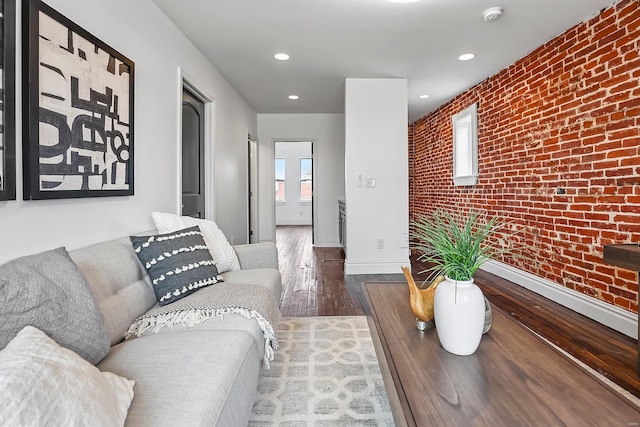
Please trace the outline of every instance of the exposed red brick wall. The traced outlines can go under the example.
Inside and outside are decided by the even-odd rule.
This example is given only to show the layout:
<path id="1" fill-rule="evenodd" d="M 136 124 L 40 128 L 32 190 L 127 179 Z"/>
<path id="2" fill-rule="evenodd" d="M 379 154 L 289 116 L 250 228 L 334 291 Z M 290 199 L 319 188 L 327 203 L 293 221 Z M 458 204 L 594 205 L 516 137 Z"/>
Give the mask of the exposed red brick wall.
<path id="1" fill-rule="evenodd" d="M 437 207 L 459 210 L 481 209 L 513 219 L 525 229 L 521 242 L 525 244 L 526 262 L 508 258 L 501 261 L 593 297 L 632 311 L 637 311 L 638 274 L 602 263 L 603 244 L 640 242 L 640 1 L 624 0 L 586 22 L 575 26 L 502 71 L 467 91 L 413 124 L 413 136 L 410 140 L 410 215 L 428 212 Z M 478 102 L 479 182 L 475 187 L 454 187 L 452 181 L 452 135 L 451 116 L 474 103 Z"/>
<path id="2" fill-rule="evenodd" d="M 408 154 L 409 168 L 408 166 L 409 179 L 409 183 L 414 182 L 415 169 L 414 148 L 414 139 L 413 141 L 414 129 L 413 124 L 408 124 L 408 148 L 409 146 Z M 409 212 L 413 212 L 413 206 L 412 204 L 414 199 L 413 192 L 413 187 L 411 184 L 409 187 Z"/>

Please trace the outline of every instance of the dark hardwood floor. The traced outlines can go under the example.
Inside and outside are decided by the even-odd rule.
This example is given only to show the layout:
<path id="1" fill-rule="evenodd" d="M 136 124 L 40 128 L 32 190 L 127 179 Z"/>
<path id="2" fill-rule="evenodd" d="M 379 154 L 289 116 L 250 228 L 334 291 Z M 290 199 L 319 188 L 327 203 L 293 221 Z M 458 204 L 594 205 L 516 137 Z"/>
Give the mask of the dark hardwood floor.
<path id="1" fill-rule="evenodd" d="M 475 280 L 493 305 L 636 396 L 640 398 L 640 381 L 636 372 L 637 350 L 637 341 L 630 338 L 526 289 L 484 271 L 477 271 Z M 354 275 L 344 276 L 344 253 L 341 248 L 315 248 L 311 245 L 311 226 L 277 226 L 276 238 L 283 283 L 283 297 L 281 307 L 283 315 L 295 317 L 345 315 L 364 315 L 367 309 L 365 299 L 362 294 L 362 284 L 366 282 L 404 282 L 403 273 L 383 275 Z M 416 273 L 423 270 L 424 266 L 412 259 L 412 267 L 416 281 L 424 279 Z"/>
<path id="2" fill-rule="evenodd" d="M 321 316 L 342 316 L 361 315 L 365 314 L 358 294 L 348 290 L 344 278 L 344 251 L 340 248 L 314 248 L 312 245 L 311 226 L 278 226 L 276 233 L 276 243 L 278 248 L 279 266 L 282 275 L 283 289 L 283 295 L 281 309 L 283 316 L 298 317 Z"/>

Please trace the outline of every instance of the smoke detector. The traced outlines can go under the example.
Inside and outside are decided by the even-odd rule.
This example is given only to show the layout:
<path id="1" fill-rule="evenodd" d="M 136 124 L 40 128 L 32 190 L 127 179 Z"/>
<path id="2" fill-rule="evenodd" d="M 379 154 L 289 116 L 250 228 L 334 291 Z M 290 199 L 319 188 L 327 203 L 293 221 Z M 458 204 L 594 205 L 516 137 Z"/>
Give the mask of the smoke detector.
<path id="1" fill-rule="evenodd" d="M 484 21 L 488 22 L 493 21 L 501 17 L 503 13 L 503 9 L 500 7 L 491 7 L 493 8 L 486 9 L 483 13 L 483 15 Z"/>

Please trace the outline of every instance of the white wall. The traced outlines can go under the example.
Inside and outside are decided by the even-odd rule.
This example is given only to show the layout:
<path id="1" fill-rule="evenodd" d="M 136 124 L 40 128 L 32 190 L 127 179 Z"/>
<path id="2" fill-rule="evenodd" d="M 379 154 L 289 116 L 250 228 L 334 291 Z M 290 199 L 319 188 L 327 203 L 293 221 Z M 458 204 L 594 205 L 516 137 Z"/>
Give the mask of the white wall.
<path id="1" fill-rule="evenodd" d="M 346 82 L 345 111 L 346 202 L 347 242 L 345 266 L 345 274 L 370 274 L 401 273 L 401 265 L 409 265 L 408 234 L 408 143 L 407 81 L 403 79 L 372 79 L 348 78 Z M 375 179 L 375 188 L 366 188 L 367 178 Z M 383 241 L 383 249 L 378 248 L 378 241 Z"/>
<path id="2" fill-rule="evenodd" d="M 276 212 L 275 210 L 276 225 L 312 225 L 312 207 L 310 201 L 300 202 L 300 158 L 310 158 L 312 154 L 312 142 L 281 142 L 275 141 L 275 157 L 285 159 L 285 202 L 276 202 Z"/>
<path id="3" fill-rule="evenodd" d="M 314 198 L 316 205 L 314 223 L 315 247 L 339 247 L 338 230 L 338 199 L 344 198 L 344 114 L 258 114 L 259 170 L 259 215 L 260 219 L 259 234 L 259 241 L 275 241 L 274 176 L 274 141 L 280 140 L 314 141 Z"/>
<path id="4" fill-rule="evenodd" d="M 48 4 L 135 62 L 135 120 L 134 127 L 135 195 L 130 197 L 117 197 L 29 201 L 22 201 L 21 166 L 21 103 L 19 89 L 17 103 L 18 201 L 0 202 L 0 262 L 24 255 L 60 246 L 72 249 L 108 239 L 154 228 L 150 214 L 154 210 L 176 212 L 179 198 L 177 170 L 178 109 L 180 104 L 178 66 L 182 68 L 204 93 L 214 99 L 215 219 L 228 237 L 234 236 L 236 243 L 246 241 L 247 215 L 247 131 L 257 135 L 256 115 L 250 107 L 218 72 L 155 5 L 151 0 L 48 0 Z M 20 69 L 18 65 L 17 88 L 21 86 Z"/>

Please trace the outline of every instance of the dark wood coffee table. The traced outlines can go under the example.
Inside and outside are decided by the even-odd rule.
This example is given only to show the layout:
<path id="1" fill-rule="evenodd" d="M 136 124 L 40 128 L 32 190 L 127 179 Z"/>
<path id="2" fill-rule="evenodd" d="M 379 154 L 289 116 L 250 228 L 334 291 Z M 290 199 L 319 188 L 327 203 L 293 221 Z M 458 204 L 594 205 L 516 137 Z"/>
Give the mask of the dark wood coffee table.
<path id="1" fill-rule="evenodd" d="M 415 317 L 410 311 L 408 285 L 401 283 L 366 283 L 363 289 L 370 308 L 369 325 L 397 426 L 585 426 L 638 426 L 640 422 L 640 409 L 527 329 L 493 306 L 493 327 L 483 337 L 477 352 L 470 356 L 456 356 L 445 351 L 440 345 L 435 330 L 420 332 L 414 327 Z"/>

